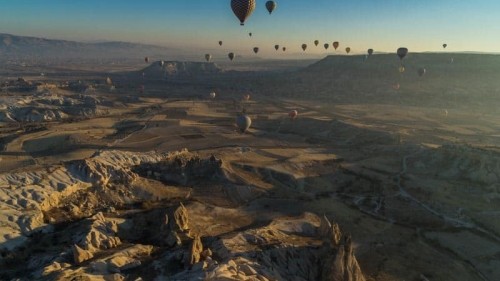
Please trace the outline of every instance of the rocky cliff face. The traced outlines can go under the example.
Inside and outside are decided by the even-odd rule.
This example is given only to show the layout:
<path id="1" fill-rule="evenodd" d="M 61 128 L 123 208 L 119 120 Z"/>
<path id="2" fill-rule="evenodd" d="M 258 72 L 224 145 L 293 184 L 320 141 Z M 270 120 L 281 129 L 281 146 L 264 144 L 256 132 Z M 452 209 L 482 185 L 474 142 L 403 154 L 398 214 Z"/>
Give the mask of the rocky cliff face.
<path id="1" fill-rule="evenodd" d="M 355 256 L 350 236 L 342 232 L 339 225 L 307 212 L 299 216 L 274 215 L 263 221 L 253 215 L 249 216 L 243 207 L 232 208 L 215 206 L 200 201 L 188 186 L 204 183 L 218 186 L 229 199 L 241 204 L 243 196 L 234 196 L 238 185 L 230 179 L 234 177 L 221 159 L 214 156 L 203 157 L 184 151 L 163 154 L 103 151 L 88 159 L 73 161 L 42 171 L 4 175 L 0 176 L 0 205 L 2 209 L 3 234 L 0 268 L 11 268 L 7 271 L 0 269 L 0 278 L 9 279 L 21 276 L 37 280 L 147 280 L 308 280 L 365 281 Z M 183 193 L 168 193 L 172 189 L 189 190 Z"/>

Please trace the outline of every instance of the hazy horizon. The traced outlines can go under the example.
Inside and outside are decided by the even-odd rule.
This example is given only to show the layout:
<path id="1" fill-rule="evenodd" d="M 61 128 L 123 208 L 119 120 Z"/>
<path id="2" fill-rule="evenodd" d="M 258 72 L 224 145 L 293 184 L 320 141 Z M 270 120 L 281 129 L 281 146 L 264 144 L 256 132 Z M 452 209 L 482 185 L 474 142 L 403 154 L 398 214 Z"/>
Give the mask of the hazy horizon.
<path id="1" fill-rule="evenodd" d="M 339 53 L 349 46 L 354 54 L 365 53 L 367 48 L 373 48 L 377 52 L 393 52 L 398 46 L 406 46 L 413 52 L 443 52 L 442 43 L 448 43 L 447 52 L 498 52 L 500 21 L 495 12 L 500 7 L 500 3 L 488 0 L 470 2 L 445 0 L 439 2 L 427 0 L 417 1 L 392 0 L 377 4 L 367 0 L 359 0 L 347 2 L 335 2 L 319 0 L 315 3 L 291 0 L 278 2 L 278 7 L 272 15 L 268 14 L 264 6 L 265 1 L 257 1 L 257 8 L 244 27 L 240 26 L 230 7 L 229 1 L 206 1 L 202 0 L 184 1 L 179 0 L 167 1 L 150 0 L 141 2 L 112 0 L 104 2 L 95 0 L 72 2 L 53 0 L 40 2 L 25 0 L 5 3 L 0 15 L 1 33 L 85 42 L 122 41 L 177 48 L 191 52 L 234 51 L 244 55 L 251 55 L 253 47 L 260 47 L 259 55 L 266 58 L 283 58 L 288 55 L 274 51 L 274 45 L 286 46 L 289 53 L 301 53 L 300 47 L 302 43 L 308 43 L 307 56 L 334 54 L 331 42 L 340 41 Z M 331 45 L 327 52 L 323 47 L 325 41 Z M 316 48 L 312 42 L 317 39 L 321 44 Z M 221 48 L 217 44 L 219 40 L 225 41 Z M 249 32 L 253 33 L 252 37 L 247 36 Z"/>

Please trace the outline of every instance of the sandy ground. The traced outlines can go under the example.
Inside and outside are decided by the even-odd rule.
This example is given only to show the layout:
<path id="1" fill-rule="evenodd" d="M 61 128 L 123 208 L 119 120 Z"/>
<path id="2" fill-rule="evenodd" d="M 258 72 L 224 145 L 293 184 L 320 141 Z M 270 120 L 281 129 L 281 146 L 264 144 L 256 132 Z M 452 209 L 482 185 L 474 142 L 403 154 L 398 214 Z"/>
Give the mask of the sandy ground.
<path id="1" fill-rule="evenodd" d="M 187 97 L 181 98 L 169 94 L 170 87 L 159 87 L 151 91 L 165 92 L 165 97 L 147 96 L 118 108 L 109 107 L 109 115 L 73 122 L 49 122 L 43 131 L 19 135 L 7 141 L 0 155 L 0 172 L 4 174 L 41 169 L 71 160 L 87 158 L 100 150 L 116 150 L 136 152 L 155 151 L 159 153 L 185 149 L 205 157 L 213 155 L 223 160 L 235 182 L 255 188 L 266 195 L 241 199 L 244 192 L 239 191 L 237 200 L 208 183 L 198 182 L 191 195 L 199 201 L 233 210 L 234 216 L 271 217 L 275 214 L 294 216 L 307 211 L 332 218 L 353 237 L 356 255 L 367 280 L 499 280 L 500 232 L 500 156 L 498 152 L 500 140 L 500 115 L 493 112 L 482 112 L 475 108 L 469 110 L 438 107 L 433 108 L 402 104 L 321 102 L 289 97 L 280 98 L 256 94 L 249 102 L 240 101 L 240 93 L 229 95 L 227 89 L 213 100 L 208 99 L 208 93 L 186 92 Z M 237 131 L 234 118 L 243 107 L 254 122 L 248 132 L 242 134 Z M 241 218 L 239 224 L 221 227 L 211 235 L 220 235 L 251 223 Z M 108 99 L 115 100 L 133 90 L 119 90 Z M 287 115 L 292 108 L 299 110 L 299 117 L 292 121 Z M 231 219 L 221 218 L 220 225 L 228 223 Z"/>

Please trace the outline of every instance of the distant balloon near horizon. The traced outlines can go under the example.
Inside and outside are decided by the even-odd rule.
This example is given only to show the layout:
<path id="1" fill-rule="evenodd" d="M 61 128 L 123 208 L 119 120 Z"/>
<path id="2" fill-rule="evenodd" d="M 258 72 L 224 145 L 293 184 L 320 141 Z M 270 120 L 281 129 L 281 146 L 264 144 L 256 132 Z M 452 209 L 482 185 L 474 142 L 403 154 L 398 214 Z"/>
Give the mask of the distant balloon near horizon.
<path id="1" fill-rule="evenodd" d="M 401 61 L 406 57 L 408 53 L 408 49 L 404 47 L 400 47 L 399 49 L 398 47 L 397 54 Z"/>
<path id="2" fill-rule="evenodd" d="M 367 52 L 368 54 L 370 56 L 373 54 L 374 50 L 370 48 L 370 50 L 369 48 Z"/>
<path id="3" fill-rule="evenodd" d="M 267 1 L 265 5 L 267 10 L 268 10 L 269 14 L 271 15 L 274 10 L 276 9 L 277 5 L 275 1 Z"/>
<path id="4" fill-rule="evenodd" d="M 165 62 L 162 60 L 160 61 L 159 62 L 159 66 L 162 67 L 163 67 Z"/>
<path id="5" fill-rule="evenodd" d="M 244 114 L 240 114 L 236 119 L 236 123 L 241 133 L 245 133 L 250 127 L 252 123 L 252 121 L 250 117 L 248 115 Z"/>
<path id="6" fill-rule="evenodd" d="M 298 115 L 298 111 L 297 110 L 293 110 L 288 113 L 289 118 L 293 120 L 294 119 L 296 119 Z"/>
<path id="7" fill-rule="evenodd" d="M 448 45 L 446 43 L 442 45 L 444 50 L 445 49 L 446 49 Z"/>
<path id="8" fill-rule="evenodd" d="M 253 50 L 256 55 L 259 51 L 259 48 L 258 47 L 254 47 Z"/>
<path id="9" fill-rule="evenodd" d="M 339 42 L 335 41 L 334 43 L 333 41 L 333 46 L 335 50 L 337 50 L 339 46 Z"/>
<path id="10" fill-rule="evenodd" d="M 244 95 L 243 95 L 242 99 L 245 101 L 249 101 L 251 97 L 250 94 L 246 94 Z"/>
<path id="11" fill-rule="evenodd" d="M 315 40 L 314 42 L 315 46 L 318 46 L 319 42 L 319 40 Z"/>
<path id="12" fill-rule="evenodd" d="M 407 56 L 408 52 L 408 49 L 404 47 L 399 47 L 401 48 L 398 48 L 396 53 L 400 60 L 400 64 L 399 71 L 401 73 L 405 72 L 405 68 L 403 64 L 403 59 Z"/>
<path id="13" fill-rule="evenodd" d="M 347 54 L 349 54 L 351 50 L 350 46 L 349 48 L 348 46 L 345 50 Z"/>
<path id="14" fill-rule="evenodd" d="M 307 47 L 307 44 L 302 44 L 301 48 L 302 48 L 303 51 L 306 51 Z"/>
<path id="15" fill-rule="evenodd" d="M 110 86 L 114 84 L 113 83 L 110 77 L 107 77 L 106 80 L 106 84 Z M 45 75 L 40 75 L 43 76 Z"/>
<path id="16" fill-rule="evenodd" d="M 284 48 L 283 46 L 282 51 L 285 52 L 287 48 L 285 46 Z"/>
<path id="17" fill-rule="evenodd" d="M 252 37 L 253 33 L 251 32 L 250 31 L 249 36 Z"/>
<path id="18" fill-rule="evenodd" d="M 256 5 L 256 4 L 255 0 L 231 0 L 231 8 L 236 17 L 239 19 L 241 27 L 242 26 L 244 26 L 245 22 L 251 15 L 255 9 Z"/>
<path id="19" fill-rule="evenodd" d="M 146 63 L 149 63 L 149 57 L 145 57 L 144 59 Z"/>
<path id="20" fill-rule="evenodd" d="M 219 46 L 222 46 L 223 45 L 223 41 L 219 41 Z"/>
<path id="21" fill-rule="evenodd" d="M 215 92 L 211 92 L 210 94 L 210 98 L 213 99 L 215 99 L 216 95 L 216 93 Z"/>
<path id="22" fill-rule="evenodd" d="M 210 54 L 206 54 L 205 57 L 206 61 L 209 62 L 210 62 L 210 61 L 212 57 Z"/>
<path id="23" fill-rule="evenodd" d="M 233 52 L 232 52 L 228 54 L 228 57 L 232 62 L 235 56 Z"/>
<path id="24" fill-rule="evenodd" d="M 327 44 L 326 42 L 324 45 L 325 50 L 328 50 L 329 46 L 328 42 Z"/>
<path id="25" fill-rule="evenodd" d="M 426 73 L 426 69 L 424 68 L 420 68 L 418 71 L 418 75 L 421 77 L 423 77 Z"/>
<path id="26" fill-rule="evenodd" d="M 274 47 L 277 52 L 280 46 L 279 45 L 275 45 Z"/>

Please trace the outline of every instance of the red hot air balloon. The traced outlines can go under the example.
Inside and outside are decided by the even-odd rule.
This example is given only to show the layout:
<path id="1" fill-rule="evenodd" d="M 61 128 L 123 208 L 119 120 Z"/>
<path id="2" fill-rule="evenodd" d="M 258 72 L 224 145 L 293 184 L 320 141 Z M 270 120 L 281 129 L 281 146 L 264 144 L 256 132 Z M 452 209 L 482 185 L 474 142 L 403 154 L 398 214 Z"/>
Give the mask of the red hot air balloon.
<path id="1" fill-rule="evenodd" d="M 334 43 L 333 41 L 333 46 L 335 50 L 337 50 L 339 46 L 339 42 L 335 41 Z"/>
<path id="2" fill-rule="evenodd" d="M 239 19 L 241 27 L 242 26 L 243 26 L 245 22 L 255 9 L 256 4 L 255 0 L 231 0 L 231 7 L 235 16 Z"/>

